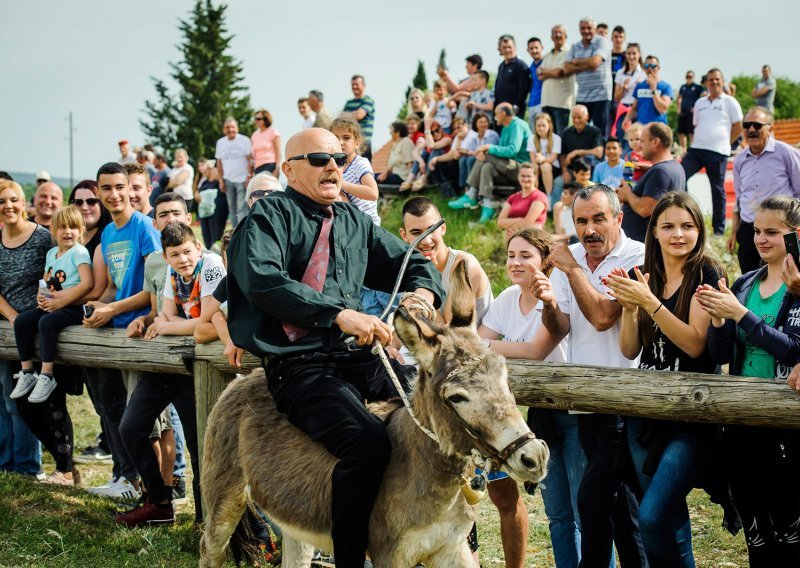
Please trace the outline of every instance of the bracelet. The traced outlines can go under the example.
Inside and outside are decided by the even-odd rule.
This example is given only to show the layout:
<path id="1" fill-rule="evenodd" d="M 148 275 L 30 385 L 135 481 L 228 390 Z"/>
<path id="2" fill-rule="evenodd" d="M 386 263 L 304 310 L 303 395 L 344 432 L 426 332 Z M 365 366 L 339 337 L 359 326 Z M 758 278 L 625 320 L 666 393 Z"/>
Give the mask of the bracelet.
<path id="1" fill-rule="evenodd" d="M 657 312 L 663 307 L 663 303 L 660 303 L 659 305 L 650 316 L 651 318 L 654 317 Z"/>

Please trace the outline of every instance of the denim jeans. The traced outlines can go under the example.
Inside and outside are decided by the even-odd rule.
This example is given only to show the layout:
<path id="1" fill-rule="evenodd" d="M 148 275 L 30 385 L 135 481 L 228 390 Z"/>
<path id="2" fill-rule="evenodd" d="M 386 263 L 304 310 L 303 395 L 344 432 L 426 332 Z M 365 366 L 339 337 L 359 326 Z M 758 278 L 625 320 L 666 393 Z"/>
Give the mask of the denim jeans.
<path id="1" fill-rule="evenodd" d="M 248 212 L 248 208 L 246 200 L 246 190 L 244 182 L 233 182 L 228 180 L 224 180 L 229 212 L 233 228 L 235 228 L 241 220 L 247 216 Z"/>
<path id="2" fill-rule="evenodd" d="M 642 471 L 648 452 L 637 440 L 645 425 L 645 419 L 628 417 L 627 421 L 628 439 L 631 455 L 644 496 L 640 504 L 639 528 L 650 568 L 668 567 L 695 568 L 695 563 L 692 552 L 691 527 L 686 497 L 710 465 L 713 449 L 710 444 L 701 438 L 690 433 L 676 435 L 667 442 L 654 476 L 645 475 Z"/>
<path id="3" fill-rule="evenodd" d="M 16 368 L 10 361 L 2 360 L 0 364 L 0 389 L 3 401 L 0 405 L 0 471 L 4 471 L 35 475 L 40 471 L 41 463 L 41 451 L 40 444 L 18 412 L 15 401 L 8 398 L 14 387 L 12 375 Z"/>
<path id="4" fill-rule="evenodd" d="M 586 459 L 578 437 L 578 417 L 563 410 L 552 410 L 557 438 L 547 441 L 550 448 L 550 458 L 547 475 L 540 485 L 546 514 L 548 518 L 554 558 L 557 568 L 577 568 L 580 561 L 580 523 L 577 502 L 578 489 L 586 466 Z"/>
<path id="5" fill-rule="evenodd" d="M 391 294 L 384 292 L 363 287 L 361 291 L 360 300 L 361 300 L 362 312 L 369 315 L 380 316 L 388 303 L 391 296 Z M 395 306 L 399 304 L 399 294 L 395 300 Z"/>
<path id="6" fill-rule="evenodd" d="M 173 475 L 179 477 L 184 477 L 186 468 L 185 449 L 185 437 L 182 423 L 179 415 L 173 404 L 170 404 L 169 409 L 172 426 L 175 439 L 175 462 L 173 471 Z"/>
<path id="7" fill-rule="evenodd" d="M 467 180 L 470 172 L 475 163 L 476 159 L 474 156 L 466 156 L 466 155 L 459 158 L 459 187 L 463 188 L 467 186 Z"/>

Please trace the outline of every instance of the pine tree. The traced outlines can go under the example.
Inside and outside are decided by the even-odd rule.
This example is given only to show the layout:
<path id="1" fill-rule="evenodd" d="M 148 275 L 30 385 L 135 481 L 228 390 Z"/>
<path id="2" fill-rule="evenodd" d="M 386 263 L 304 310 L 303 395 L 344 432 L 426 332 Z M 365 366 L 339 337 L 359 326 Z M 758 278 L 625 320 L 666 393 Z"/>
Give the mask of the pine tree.
<path id="1" fill-rule="evenodd" d="M 429 88 L 425 71 L 424 64 L 422 60 L 418 60 L 418 66 L 416 74 L 412 81 L 413 86 L 422 90 L 425 91 Z"/>
<path id="2" fill-rule="evenodd" d="M 226 5 L 214 6 L 210 0 L 198 0 L 189 19 L 180 21 L 179 28 L 183 37 L 180 47 L 182 61 L 171 64 L 171 76 L 178 86 L 178 95 L 172 98 L 162 80 L 154 79 L 158 99 L 145 103 L 147 119 L 140 121 L 149 142 L 162 146 L 167 151 L 172 152 L 178 146 L 185 147 L 193 161 L 203 157 L 213 157 L 216 142 L 222 135 L 223 121 L 229 116 L 237 119 L 244 134 L 250 129 L 252 111 L 247 90 L 243 83 L 243 66 L 228 53 L 233 35 L 228 33 L 225 23 Z"/>

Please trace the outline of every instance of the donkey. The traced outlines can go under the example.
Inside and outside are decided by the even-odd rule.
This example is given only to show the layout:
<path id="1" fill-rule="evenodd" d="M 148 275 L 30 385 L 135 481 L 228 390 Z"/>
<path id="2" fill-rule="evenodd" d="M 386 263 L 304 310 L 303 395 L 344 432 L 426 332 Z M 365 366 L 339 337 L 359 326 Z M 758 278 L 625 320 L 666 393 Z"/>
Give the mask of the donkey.
<path id="1" fill-rule="evenodd" d="M 473 566 L 467 538 L 476 514 L 460 489 L 474 468 L 472 456 L 476 449 L 518 480 L 540 481 L 545 475 L 549 451 L 545 443 L 535 438 L 517 408 L 508 383 L 504 358 L 485 347 L 475 332 L 473 295 L 468 289 L 465 266 L 457 266 L 452 291 L 453 317 L 448 327 L 432 322 L 415 309 L 398 308 L 394 323 L 397 332 L 419 363 L 419 375 L 412 394 L 412 410 L 422 425 L 436 434 L 437 442 L 424 432 L 402 404 L 383 403 L 370 408 L 385 421 L 393 450 L 370 520 L 369 553 L 376 568 L 437 567 Z M 243 379 L 236 380 L 224 391 L 210 415 L 205 440 L 201 483 L 207 517 L 200 553 L 201 567 L 219 567 L 224 563 L 226 547 L 249 502 L 260 507 L 283 531 L 283 567 L 308 567 L 315 549 L 331 551 L 331 476 L 337 459 L 291 424 L 277 410 L 266 386 L 262 368 Z"/>

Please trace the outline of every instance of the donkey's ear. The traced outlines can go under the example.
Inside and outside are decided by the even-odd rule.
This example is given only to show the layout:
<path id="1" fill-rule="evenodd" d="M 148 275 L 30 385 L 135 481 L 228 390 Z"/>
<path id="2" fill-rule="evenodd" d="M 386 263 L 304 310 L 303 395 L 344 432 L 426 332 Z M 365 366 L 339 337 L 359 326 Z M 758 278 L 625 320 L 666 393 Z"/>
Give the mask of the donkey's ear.
<path id="1" fill-rule="evenodd" d="M 424 369 L 431 371 L 439 343 L 439 335 L 443 330 L 437 325 L 426 318 L 417 310 L 409 310 L 402 306 L 395 313 L 394 324 L 398 336 L 411 352 L 415 358 Z"/>
<path id="2" fill-rule="evenodd" d="M 469 279 L 467 259 L 458 261 L 453 270 L 450 281 L 449 300 L 450 298 L 452 315 L 450 323 L 450 327 L 465 327 L 474 326 L 475 310 L 475 296 Z"/>

